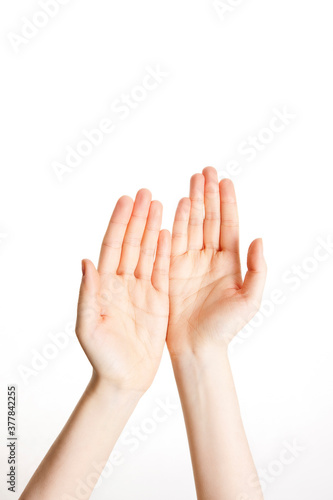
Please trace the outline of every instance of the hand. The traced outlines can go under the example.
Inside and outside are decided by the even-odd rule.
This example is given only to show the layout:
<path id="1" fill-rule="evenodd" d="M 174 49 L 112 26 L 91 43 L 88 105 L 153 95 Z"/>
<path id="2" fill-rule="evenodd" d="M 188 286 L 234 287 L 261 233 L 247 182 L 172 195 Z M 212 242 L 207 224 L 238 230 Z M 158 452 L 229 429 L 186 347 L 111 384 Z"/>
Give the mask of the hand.
<path id="1" fill-rule="evenodd" d="M 248 250 L 248 269 L 243 283 L 239 253 L 239 236 L 237 206 L 233 183 L 226 178 L 219 183 L 216 170 L 210 166 L 203 170 L 203 174 L 196 174 L 191 178 L 190 189 L 190 198 L 185 198 L 180 201 L 176 212 L 173 229 L 170 271 L 170 312 L 167 342 L 171 357 L 188 352 L 200 352 L 205 346 L 226 347 L 230 341 L 253 316 L 258 310 L 261 301 L 266 275 L 266 266 L 263 255 L 262 239 L 254 240 Z"/>
<path id="2" fill-rule="evenodd" d="M 151 200 L 151 193 L 145 189 L 138 191 L 134 205 L 131 198 L 124 196 L 118 200 L 103 241 L 97 270 L 91 261 L 83 260 L 83 275 L 79 298 L 76 331 L 79 340 L 93 367 L 93 375 L 118 389 L 124 389 L 143 393 L 151 384 L 160 362 L 165 342 L 169 308 L 168 288 L 171 239 L 168 231 L 160 231 L 162 216 L 162 206 L 160 202 Z"/>

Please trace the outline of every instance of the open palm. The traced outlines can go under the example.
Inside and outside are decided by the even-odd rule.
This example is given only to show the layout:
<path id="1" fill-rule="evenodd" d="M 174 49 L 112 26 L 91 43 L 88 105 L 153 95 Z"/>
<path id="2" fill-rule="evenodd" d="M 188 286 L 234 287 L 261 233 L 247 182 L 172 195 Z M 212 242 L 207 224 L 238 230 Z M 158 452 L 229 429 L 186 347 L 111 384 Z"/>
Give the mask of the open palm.
<path id="1" fill-rule="evenodd" d="M 98 271 L 88 259 L 83 262 L 85 272 L 82 281 L 78 306 L 77 333 L 80 342 L 97 374 L 108 380 L 117 387 L 143 391 L 150 386 L 159 365 L 164 346 L 168 321 L 169 302 L 168 293 L 168 278 L 170 254 L 170 235 L 168 231 L 160 231 L 162 215 L 162 205 L 156 201 L 151 202 L 151 193 L 146 190 L 140 190 L 133 205 L 131 198 L 125 196 L 119 199 L 112 216 L 102 246 L 98 268 Z"/>
<path id="2" fill-rule="evenodd" d="M 248 271 L 243 283 L 240 264 L 238 218 L 236 200 L 233 184 L 230 180 L 224 178 L 219 184 L 216 170 L 208 166 L 202 173 L 191 177 L 190 198 L 184 198 L 180 201 L 176 212 L 173 230 L 170 272 L 170 314 L 167 341 L 171 355 L 181 354 L 186 349 L 195 350 L 210 342 L 228 344 L 233 337 L 250 319 L 257 311 L 260 304 L 266 273 L 266 266 L 263 256 L 261 239 L 255 240 L 250 246 L 248 256 Z"/>

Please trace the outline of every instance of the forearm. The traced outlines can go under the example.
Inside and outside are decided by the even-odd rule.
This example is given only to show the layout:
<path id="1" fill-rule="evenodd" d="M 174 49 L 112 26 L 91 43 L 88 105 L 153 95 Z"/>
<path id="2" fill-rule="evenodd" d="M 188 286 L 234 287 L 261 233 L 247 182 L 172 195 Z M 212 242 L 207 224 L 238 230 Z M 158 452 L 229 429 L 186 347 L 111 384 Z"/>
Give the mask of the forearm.
<path id="1" fill-rule="evenodd" d="M 45 500 L 65 500 L 78 498 L 77 493 L 78 484 L 85 483 L 87 495 L 83 497 L 81 492 L 80 499 L 89 498 L 98 478 L 94 464 L 98 464 L 98 469 L 102 471 L 121 432 L 139 399 L 140 395 L 136 393 L 125 392 L 109 387 L 107 383 L 98 380 L 93 376 L 84 393 L 62 431 L 43 460 L 19 500 L 34 500 L 39 497 Z"/>
<path id="2" fill-rule="evenodd" d="M 263 500 L 262 493 L 255 480 L 257 475 L 242 423 L 239 407 L 226 349 L 220 350 L 212 349 L 198 355 L 189 354 L 172 359 L 173 367 L 180 396 L 187 430 L 198 500 Z"/>

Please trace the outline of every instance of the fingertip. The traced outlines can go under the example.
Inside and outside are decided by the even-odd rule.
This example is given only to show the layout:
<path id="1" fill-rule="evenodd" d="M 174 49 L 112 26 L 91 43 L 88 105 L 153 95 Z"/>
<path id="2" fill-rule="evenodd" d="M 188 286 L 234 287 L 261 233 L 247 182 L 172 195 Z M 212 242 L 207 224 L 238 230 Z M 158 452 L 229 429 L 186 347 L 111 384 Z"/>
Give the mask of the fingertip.
<path id="1" fill-rule="evenodd" d="M 253 240 L 249 247 L 248 254 L 248 269 L 255 271 L 262 271 L 266 268 L 266 264 L 263 253 L 263 242 L 262 238 L 258 238 Z"/>
<path id="2" fill-rule="evenodd" d="M 99 274 L 96 269 L 92 261 L 88 259 L 82 259 L 82 274 L 81 287 L 82 293 L 86 293 L 94 295 L 96 294 L 99 288 L 100 283 L 100 279 Z"/>
<path id="3" fill-rule="evenodd" d="M 169 230 L 167 229 L 162 229 L 161 231 L 163 234 L 165 238 L 170 239 L 171 239 L 171 234 Z"/>
<path id="4" fill-rule="evenodd" d="M 217 171 L 214 167 L 210 166 L 206 166 L 202 171 L 202 173 L 205 177 L 212 176 L 216 177 L 218 176 Z"/>
<path id="5" fill-rule="evenodd" d="M 185 197 L 181 199 L 178 204 L 178 208 L 183 209 L 181 210 L 188 211 L 189 213 L 191 206 L 191 202 L 190 198 L 186 197 Z"/>
<path id="6" fill-rule="evenodd" d="M 171 236 L 168 230 L 164 229 L 160 231 L 159 236 L 157 249 L 152 276 L 152 284 L 156 289 L 165 293 L 168 293 L 169 281 L 170 257 L 171 251 Z"/>
<path id="7" fill-rule="evenodd" d="M 82 275 L 83 277 L 85 276 L 86 268 L 86 259 L 82 259 L 81 264 L 82 271 Z"/>
<path id="8" fill-rule="evenodd" d="M 82 259 L 82 263 L 81 261 L 82 267 L 82 273 L 83 277 L 89 276 L 87 275 L 90 274 L 90 269 L 93 264 L 89 259 Z"/>
<path id="9" fill-rule="evenodd" d="M 122 195 L 119 199 L 118 201 L 121 202 L 126 203 L 133 202 L 133 201 L 132 197 L 131 197 L 127 195 Z"/>
<path id="10" fill-rule="evenodd" d="M 139 190 L 136 195 L 136 200 L 147 200 L 151 201 L 152 197 L 152 194 L 150 190 L 145 188 L 143 188 Z"/>
<path id="11" fill-rule="evenodd" d="M 82 273 L 84 277 L 90 275 L 93 271 L 97 272 L 95 267 L 92 261 L 88 259 L 82 259 Z"/>
<path id="12" fill-rule="evenodd" d="M 133 203 L 133 199 L 130 196 L 126 195 L 122 195 L 118 200 L 117 204 L 119 208 L 123 208 L 132 207 L 134 202 Z"/>
<path id="13" fill-rule="evenodd" d="M 263 239 L 262 238 L 258 238 L 259 242 L 261 246 L 262 252 L 263 250 Z"/>
<path id="14" fill-rule="evenodd" d="M 170 231 L 166 229 L 162 229 L 159 236 L 160 242 L 161 243 L 167 247 L 171 247 L 171 235 Z"/>
<path id="15" fill-rule="evenodd" d="M 262 238 L 256 238 L 255 241 L 254 239 L 250 245 L 249 250 L 250 248 L 254 251 L 255 251 L 259 252 L 263 254 L 263 242 Z"/>
<path id="16" fill-rule="evenodd" d="M 219 183 L 220 197 L 222 202 L 227 203 L 235 203 L 236 201 L 236 197 L 235 188 L 234 184 L 232 180 L 228 178 L 224 178 L 226 179 L 222 179 Z"/>
<path id="17" fill-rule="evenodd" d="M 195 173 L 197 174 L 193 174 L 190 179 L 190 184 L 193 185 L 199 185 L 204 184 L 205 178 L 203 174 L 201 173 Z"/>
<path id="18" fill-rule="evenodd" d="M 175 221 L 180 221 L 187 222 L 189 218 L 191 207 L 191 200 L 188 198 L 182 198 L 178 203 L 175 215 Z"/>
<path id="19" fill-rule="evenodd" d="M 154 200 L 152 201 L 151 202 L 151 210 L 153 210 L 155 214 L 161 214 L 163 211 L 163 204 L 158 200 Z"/>
<path id="20" fill-rule="evenodd" d="M 261 258 L 262 264 L 263 267 L 265 272 L 267 272 L 267 265 L 266 260 L 264 254 L 264 247 L 263 240 L 264 239 L 260 238 L 258 240 L 258 245 L 260 249 Z"/>
<path id="21" fill-rule="evenodd" d="M 138 191 L 136 195 L 133 208 L 132 215 L 138 215 L 141 217 L 147 216 L 149 211 L 150 206 L 152 199 L 152 194 L 148 189 L 144 188 Z"/>
<path id="22" fill-rule="evenodd" d="M 263 257 L 263 242 L 262 238 L 258 238 L 254 241 L 256 241 L 256 244 L 258 248 L 258 250 L 261 254 Z"/>
<path id="23" fill-rule="evenodd" d="M 165 257 L 169 260 L 171 253 L 171 246 L 172 242 L 171 235 L 169 231 L 165 229 L 162 229 L 159 234 L 158 242 L 157 253 L 160 257 Z"/>
<path id="24" fill-rule="evenodd" d="M 224 178 L 220 180 L 219 184 L 221 188 L 229 188 L 234 187 L 234 185 L 233 181 L 229 178 Z"/>

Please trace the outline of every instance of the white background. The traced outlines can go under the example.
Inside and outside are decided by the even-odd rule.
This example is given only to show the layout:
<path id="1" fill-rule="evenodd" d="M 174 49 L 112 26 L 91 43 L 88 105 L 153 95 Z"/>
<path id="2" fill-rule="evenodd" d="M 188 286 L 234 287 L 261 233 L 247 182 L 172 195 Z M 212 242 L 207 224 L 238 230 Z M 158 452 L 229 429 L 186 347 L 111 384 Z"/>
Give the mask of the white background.
<path id="1" fill-rule="evenodd" d="M 164 205 L 164 226 L 170 229 L 177 200 L 188 193 L 189 176 L 210 164 L 222 172 L 231 160 L 239 161 L 238 173 L 233 175 L 239 202 L 243 266 L 250 241 L 262 235 L 269 269 L 265 298 L 275 289 L 281 289 L 285 300 L 241 343 L 235 343 L 230 356 L 246 428 L 257 468 L 278 471 L 265 490 L 265 500 L 333 500 L 331 479 L 333 438 L 332 375 L 332 289 L 333 255 L 318 263 L 312 259 L 319 238 L 333 237 L 332 218 L 332 33 L 331 1 L 287 0 L 244 0 L 221 19 L 211 0 L 70 1 L 16 53 L 7 34 L 21 34 L 24 16 L 31 20 L 41 9 L 36 0 L 1 3 L 1 166 L 0 255 L 1 277 L 1 398 L 0 487 L 2 500 L 15 497 L 6 493 L 6 383 L 18 384 L 19 492 L 23 488 L 69 416 L 90 376 L 90 366 L 74 337 L 40 371 L 24 380 L 18 369 L 31 366 L 34 349 L 41 353 L 50 340 L 49 333 L 63 332 L 68 323 L 75 320 L 82 257 L 97 261 L 100 243 L 115 202 L 123 194 L 134 196 L 139 187 L 147 187 Z M 194 500 L 195 494 L 182 414 L 178 407 L 132 454 L 128 446 L 119 445 L 126 458 L 94 493 L 92 499 Z M 116 128 L 60 183 L 52 167 L 54 161 L 64 162 L 67 146 L 75 147 L 83 138 L 82 129 L 94 129 L 106 116 L 117 121 Z M 168 357 L 166 352 L 157 378 L 131 419 L 139 427 L 156 406 L 155 398 L 177 402 L 177 394 Z M 110 104 L 142 83 L 148 65 L 169 74 L 123 121 L 110 108 Z M 239 145 L 262 132 L 274 115 L 274 107 L 296 116 L 250 161 L 238 151 Z M 274 464 L 285 446 L 295 440 L 304 448 L 290 465 Z M 297 287 L 288 282 L 294 265 L 305 267 Z"/>

